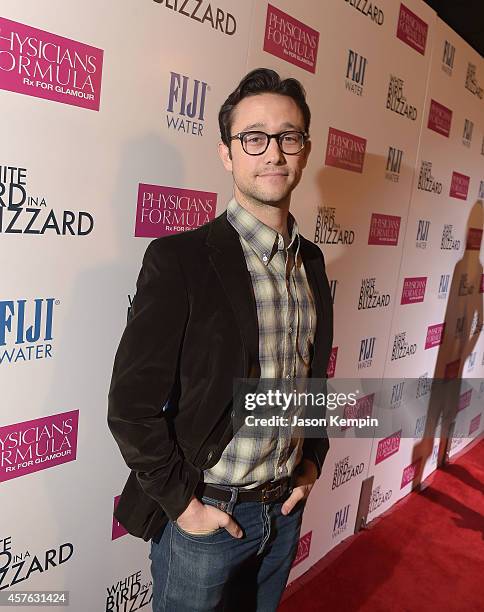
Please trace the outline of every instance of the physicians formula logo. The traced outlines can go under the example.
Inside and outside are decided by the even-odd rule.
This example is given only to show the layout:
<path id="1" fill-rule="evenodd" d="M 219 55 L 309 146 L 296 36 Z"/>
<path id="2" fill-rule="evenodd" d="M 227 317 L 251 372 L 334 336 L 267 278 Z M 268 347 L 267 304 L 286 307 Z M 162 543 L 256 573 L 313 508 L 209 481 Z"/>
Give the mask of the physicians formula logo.
<path id="1" fill-rule="evenodd" d="M 468 389 L 470 390 L 466 391 L 460 395 L 459 400 L 458 407 L 457 411 L 459 412 L 470 406 L 472 398 L 472 389 Z"/>
<path id="2" fill-rule="evenodd" d="M 424 56 L 428 30 L 428 25 L 419 17 L 404 5 L 401 3 L 396 36 L 401 40 Z"/>
<path id="3" fill-rule="evenodd" d="M 396 246 L 398 243 L 399 232 L 401 220 L 401 217 L 376 213 L 372 213 L 370 224 L 370 228 L 368 240 L 368 245 L 375 245 Z"/>
<path id="4" fill-rule="evenodd" d="M 330 127 L 328 134 L 325 165 L 355 172 L 362 173 L 366 148 L 367 139 Z"/>
<path id="5" fill-rule="evenodd" d="M 401 299 L 401 305 L 423 302 L 424 301 L 427 277 L 409 277 L 404 279 L 404 281 Z"/>
<path id="6" fill-rule="evenodd" d="M 327 369 L 327 377 L 329 378 L 334 377 L 336 368 L 337 357 L 338 353 L 338 347 L 332 347 L 332 348 Z"/>
<path id="7" fill-rule="evenodd" d="M 78 410 L 77 410 L 5 426 L 0 428 L 0 482 L 5 481 L 59 465 L 76 459 L 78 422 Z"/>
<path id="8" fill-rule="evenodd" d="M 0 301 L 0 367 L 17 364 L 23 362 L 52 358 L 54 337 L 53 326 L 55 308 L 60 302 L 52 298 L 37 298 L 32 300 L 22 299 Z"/>
<path id="9" fill-rule="evenodd" d="M 372 416 L 375 393 L 372 393 L 358 399 L 354 405 L 348 404 L 344 405 L 343 423 L 348 419 L 357 419 L 361 418 L 365 419 Z M 350 425 L 341 425 L 341 431 L 344 431 L 353 426 Z"/>
<path id="10" fill-rule="evenodd" d="M 403 469 L 400 489 L 401 489 L 408 485 L 416 476 L 419 470 L 422 459 L 420 458 L 414 462 Z"/>
<path id="11" fill-rule="evenodd" d="M 480 414 L 476 416 L 470 421 L 469 432 L 469 436 L 479 429 L 480 425 L 481 418 L 481 414 Z"/>
<path id="12" fill-rule="evenodd" d="M 310 72 L 315 74 L 320 33 L 275 7 L 269 4 L 267 10 L 266 25 L 263 50 Z"/>
<path id="13" fill-rule="evenodd" d="M 103 57 L 103 50 L 19 23 L 5 19 L 0 17 L 0 88 L 6 90 L 98 111 L 100 106 Z"/>
<path id="14" fill-rule="evenodd" d="M 449 195 L 454 198 L 463 200 L 467 200 L 468 191 L 469 189 L 470 177 L 454 171 L 452 175 L 450 190 Z"/>
<path id="15" fill-rule="evenodd" d="M 217 197 L 216 193 L 145 184 L 139 184 L 135 236 L 155 238 L 178 233 L 197 228 L 214 219 L 216 210 Z"/>
<path id="16" fill-rule="evenodd" d="M 445 327 L 445 322 L 438 324 L 428 326 L 424 349 L 426 350 L 438 346 L 442 344 Z"/>
<path id="17" fill-rule="evenodd" d="M 400 446 L 400 442 L 401 438 L 402 430 L 400 430 L 379 441 L 376 454 L 375 465 L 377 465 L 394 454 L 398 453 Z"/>
<path id="18" fill-rule="evenodd" d="M 427 127 L 432 130 L 446 137 L 449 137 L 451 127 L 452 115 L 452 111 L 434 100 L 431 100 Z"/>
<path id="19" fill-rule="evenodd" d="M 475 250 L 479 251 L 481 247 L 482 240 L 483 230 L 479 228 L 469 228 L 466 244 L 466 250 Z"/>
<path id="20" fill-rule="evenodd" d="M 112 521 L 112 540 L 117 539 L 129 533 L 119 522 L 113 514 Z M 114 505 L 113 512 L 115 511 L 118 505 L 121 496 L 116 496 L 114 499 Z"/>
<path id="21" fill-rule="evenodd" d="M 311 544 L 312 530 L 304 535 L 299 539 L 298 546 L 295 558 L 293 562 L 292 567 L 294 567 L 305 559 L 309 557 Z"/>

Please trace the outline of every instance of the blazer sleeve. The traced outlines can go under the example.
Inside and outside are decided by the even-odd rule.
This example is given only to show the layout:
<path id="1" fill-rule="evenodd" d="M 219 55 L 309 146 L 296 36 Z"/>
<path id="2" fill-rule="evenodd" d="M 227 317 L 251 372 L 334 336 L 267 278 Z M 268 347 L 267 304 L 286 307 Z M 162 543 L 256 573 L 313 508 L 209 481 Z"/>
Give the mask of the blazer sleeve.
<path id="1" fill-rule="evenodd" d="M 200 471 L 185 459 L 175 440 L 168 419 L 163 410 L 174 384 L 189 311 L 189 302 L 181 267 L 176 255 L 164 239 L 151 242 L 146 252 L 137 283 L 136 293 L 131 309 L 131 314 L 117 350 L 109 393 L 108 410 L 108 425 L 129 468 L 135 472 L 138 480 L 145 493 L 158 502 L 170 519 L 175 520 L 186 508 L 200 479 Z"/>
<path id="2" fill-rule="evenodd" d="M 317 252 L 317 256 L 321 263 L 320 284 L 319 288 L 322 301 L 323 301 L 325 314 L 324 319 L 324 334 L 326 335 L 329 348 L 331 348 L 333 336 L 333 306 L 329 284 L 325 269 L 325 263 L 323 254 L 317 246 L 313 245 Z M 303 443 L 302 458 L 311 460 L 316 465 L 318 478 L 320 477 L 325 459 L 330 447 L 329 439 L 327 432 L 323 437 L 315 438 L 306 438 Z M 324 366 L 323 394 L 327 394 L 327 384 L 326 371 L 328 362 Z M 320 416 L 323 417 L 327 414 L 325 407 Z"/>

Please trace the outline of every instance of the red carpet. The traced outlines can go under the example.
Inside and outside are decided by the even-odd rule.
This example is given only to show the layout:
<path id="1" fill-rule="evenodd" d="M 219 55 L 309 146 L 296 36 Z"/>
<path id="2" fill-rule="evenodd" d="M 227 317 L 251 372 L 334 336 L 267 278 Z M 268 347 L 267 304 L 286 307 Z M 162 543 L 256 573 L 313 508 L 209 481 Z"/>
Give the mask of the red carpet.
<path id="1" fill-rule="evenodd" d="M 412 493 L 363 531 L 341 544 L 329 556 L 334 558 L 328 563 L 328 555 L 289 587 L 278 612 L 350 612 L 354 611 L 377 612 L 434 612 L 438 610 L 449 612 L 484 612 L 484 439 L 476 445 L 430 477 L 426 482 L 430 485 L 420 493 Z"/>

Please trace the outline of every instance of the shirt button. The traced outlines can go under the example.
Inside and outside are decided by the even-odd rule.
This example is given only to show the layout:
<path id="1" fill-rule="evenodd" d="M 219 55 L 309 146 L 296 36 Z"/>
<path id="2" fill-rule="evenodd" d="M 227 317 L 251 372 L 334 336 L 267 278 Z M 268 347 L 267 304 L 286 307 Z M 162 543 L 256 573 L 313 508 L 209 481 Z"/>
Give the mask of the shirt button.
<path id="1" fill-rule="evenodd" d="M 282 466 L 278 468 L 278 472 L 281 473 L 283 472 L 283 467 Z"/>
<path id="2" fill-rule="evenodd" d="M 291 379 L 292 378 L 291 374 L 287 374 L 286 377 L 286 379 Z"/>
<path id="3" fill-rule="evenodd" d="M 268 257 L 266 253 L 264 253 L 262 257 L 263 262 L 266 263 L 268 261 Z"/>
<path id="4" fill-rule="evenodd" d="M 207 456 L 207 460 L 208 462 L 212 459 L 213 455 L 213 451 L 210 451 Z"/>

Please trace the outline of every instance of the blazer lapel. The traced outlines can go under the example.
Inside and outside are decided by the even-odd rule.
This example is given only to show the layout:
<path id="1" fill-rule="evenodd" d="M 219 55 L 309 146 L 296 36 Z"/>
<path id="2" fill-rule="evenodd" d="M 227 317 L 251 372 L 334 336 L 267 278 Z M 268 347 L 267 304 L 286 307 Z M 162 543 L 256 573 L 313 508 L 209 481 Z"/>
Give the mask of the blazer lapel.
<path id="1" fill-rule="evenodd" d="M 258 378 L 260 373 L 258 343 L 259 341 L 257 313 L 252 283 L 238 234 L 227 219 L 226 211 L 211 223 L 207 239 L 207 244 L 210 249 L 209 258 L 230 303 L 241 332 L 241 341 L 245 350 L 245 376 L 251 378 Z"/>
<path id="2" fill-rule="evenodd" d="M 314 350 L 311 368 L 312 377 L 326 377 L 326 370 L 331 349 L 332 339 L 332 313 L 328 301 L 330 298 L 329 292 L 325 290 L 324 283 L 326 279 L 323 265 L 319 256 L 314 251 L 314 245 L 308 242 L 305 238 L 301 237 L 301 254 L 309 284 L 313 294 L 317 316 L 314 344 Z"/>

